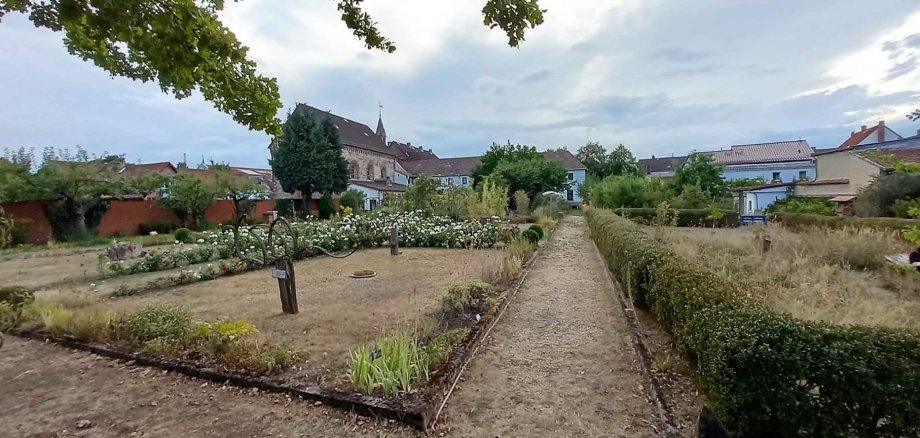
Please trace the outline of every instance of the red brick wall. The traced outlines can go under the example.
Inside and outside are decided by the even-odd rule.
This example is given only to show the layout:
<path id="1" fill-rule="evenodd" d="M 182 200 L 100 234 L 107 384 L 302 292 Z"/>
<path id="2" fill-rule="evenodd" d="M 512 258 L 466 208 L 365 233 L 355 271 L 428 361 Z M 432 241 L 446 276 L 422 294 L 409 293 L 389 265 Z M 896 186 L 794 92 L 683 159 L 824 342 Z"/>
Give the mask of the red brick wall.
<path id="1" fill-rule="evenodd" d="M 228 224 L 233 223 L 234 213 L 233 202 L 229 200 L 220 200 L 208 208 L 205 213 L 205 218 L 212 223 L 221 224 Z M 249 216 L 249 217 L 257 220 L 261 220 L 265 212 L 274 210 L 274 200 L 258 200 Z"/>
<path id="2" fill-rule="evenodd" d="M 123 200 L 111 201 L 109 208 L 102 218 L 99 228 L 98 235 L 104 237 L 119 235 L 124 236 L 137 235 L 139 231 L 139 225 L 148 222 L 160 221 L 179 222 L 178 218 L 171 212 L 163 208 L 157 201 L 136 199 L 138 200 Z"/>
<path id="3" fill-rule="evenodd" d="M 30 243 L 39 245 L 44 244 L 51 240 L 53 236 L 52 227 L 46 216 L 42 207 L 44 201 L 14 201 L 7 202 L 2 205 L 6 215 L 13 218 L 15 226 L 22 226 L 28 230 L 30 238 Z"/>

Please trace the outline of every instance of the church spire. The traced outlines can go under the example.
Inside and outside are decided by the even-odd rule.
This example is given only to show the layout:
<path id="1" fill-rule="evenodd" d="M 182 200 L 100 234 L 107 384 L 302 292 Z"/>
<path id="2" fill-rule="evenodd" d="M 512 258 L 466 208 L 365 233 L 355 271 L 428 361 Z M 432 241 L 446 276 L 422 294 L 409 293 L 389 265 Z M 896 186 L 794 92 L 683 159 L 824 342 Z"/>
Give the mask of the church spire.
<path id="1" fill-rule="evenodd" d="M 381 138 L 385 145 L 386 143 L 386 132 L 382 120 L 382 103 L 378 103 L 379 113 L 378 122 L 376 130 L 376 135 Z"/>

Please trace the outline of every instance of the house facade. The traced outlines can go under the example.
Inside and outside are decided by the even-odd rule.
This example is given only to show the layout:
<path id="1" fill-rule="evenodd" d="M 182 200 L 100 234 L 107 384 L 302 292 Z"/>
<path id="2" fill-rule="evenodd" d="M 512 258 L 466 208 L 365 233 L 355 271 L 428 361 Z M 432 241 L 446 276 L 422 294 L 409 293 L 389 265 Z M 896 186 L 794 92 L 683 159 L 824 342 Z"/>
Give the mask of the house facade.
<path id="1" fill-rule="evenodd" d="M 862 125 L 859 131 L 853 131 L 850 136 L 836 149 L 850 149 L 860 146 L 864 146 L 877 143 L 881 143 L 904 139 L 901 135 L 886 126 L 885 121 L 879 121 L 877 125 L 867 128 L 867 125 Z"/>
<path id="2" fill-rule="evenodd" d="M 807 180 L 813 180 L 816 174 L 815 165 L 813 157 L 814 149 L 804 140 L 738 145 L 734 145 L 727 149 L 713 152 L 709 152 L 715 163 L 724 165 L 723 174 L 726 180 L 734 180 L 756 178 L 761 178 L 767 183 L 777 183 Z"/>
<path id="3" fill-rule="evenodd" d="M 891 155 L 908 162 L 920 162 L 920 137 L 910 137 L 878 143 L 870 143 L 816 153 L 817 179 L 809 184 L 797 184 L 795 192 L 795 196 L 812 197 L 850 197 L 845 202 L 853 199 L 859 190 L 869 185 L 878 177 L 894 171 L 890 167 L 884 164 L 875 162 L 867 156 L 867 152 L 876 151 Z"/>
<path id="4" fill-rule="evenodd" d="M 677 170 L 685 164 L 688 158 L 687 156 L 655 157 L 654 154 L 651 158 L 638 160 L 639 169 L 648 177 L 653 178 L 657 177 L 668 180 L 674 177 Z"/>

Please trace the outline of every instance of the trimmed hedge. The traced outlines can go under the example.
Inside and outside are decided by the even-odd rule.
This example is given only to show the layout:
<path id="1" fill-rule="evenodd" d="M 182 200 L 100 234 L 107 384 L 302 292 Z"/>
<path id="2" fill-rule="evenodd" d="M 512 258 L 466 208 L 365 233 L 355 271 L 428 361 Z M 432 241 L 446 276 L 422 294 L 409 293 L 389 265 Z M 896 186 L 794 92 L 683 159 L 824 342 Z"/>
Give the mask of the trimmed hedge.
<path id="1" fill-rule="evenodd" d="M 836 216 L 827 216 L 811 214 L 791 213 L 773 213 L 768 216 L 770 221 L 779 222 L 790 228 L 800 228 L 813 226 L 838 229 L 846 227 L 861 228 L 869 228 L 885 230 L 902 230 L 907 227 L 917 224 L 918 220 L 901 218 L 885 217 L 858 217 Z"/>
<path id="2" fill-rule="evenodd" d="M 592 236 L 612 271 L 638 306 L 648 309 L 665 329 L 671 333 L 681 353 L 686 356 L 697 372 L 699 381 L 715 410 L 729 428 L 746 437 L 787 436 L 874 436 L 895 437 L 920 435 L 920 336 L 917 332 L 866 327 L 849 327 L 799 320 L 756 303 L 712 273 L 686 262 L 636 225 L 608 210 L 590 209 L 587 214 Z"/>
<path id="3" fill-rule="evenodd" d="M 677 226 L 682 227 L 732 227 L 737 226 L 739 219 L 739 215 L 737 211 L 723 210 L 724 216 L 721 220 L 714 220 L 709 218 L 710 211 L 707 209 L 678 209 L 678 215 Z M 612 210 L 617 214 L 643 224 L 651 224 L 655 220 L 657 213 L 657 208 L 619 208 Z"/>

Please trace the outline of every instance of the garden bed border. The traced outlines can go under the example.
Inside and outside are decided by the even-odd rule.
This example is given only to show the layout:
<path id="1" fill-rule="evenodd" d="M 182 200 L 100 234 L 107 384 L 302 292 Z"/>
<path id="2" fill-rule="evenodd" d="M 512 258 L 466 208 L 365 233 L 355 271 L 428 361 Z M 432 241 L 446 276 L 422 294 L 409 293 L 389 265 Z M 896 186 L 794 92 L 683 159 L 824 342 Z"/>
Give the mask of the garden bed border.
<path id="1" fill-rule="evenodd" d="M 65 347 L 119 360 L 129 361 L 141 365 L 178 373 L 191 377 L 248 388 L 255 388 L 269 392 L 286 394 L 308 400 L 312 400 L 334 407 L 373 417 L 381 417 L 402 422 L 423 431 L 433 427 L 443 408 L 468 365 L 485 339 L 500 319 L 521 286 L 535 260 L 554 233 L 549 233 L 544 242 L 522 265 L 520 274 L 502 300 L 501 308 L 497 316 L 472 327 L 470 332 L 458 345 L 451 349 L 446 365 L 437 370 L 442 372 L 436 379 L 435 384 L 423 389 L 419 396 L 402 399 L 386 398 L 363 393 L 324 388 L 319 386 L 296 386 L 283 380 L 266 376 L 225 369 L 189 360 L 165 358 L 100 342 L 86 342 L 70 336 L 56 336 L 44 332 L 26 331 L 15 331 L 10 334 L 21 338 L 56 344 Z"/>

